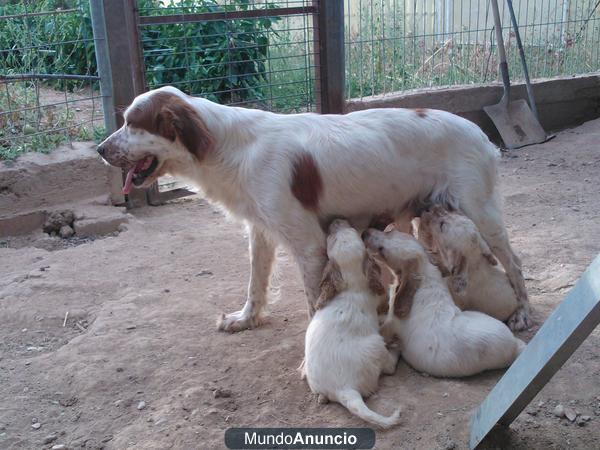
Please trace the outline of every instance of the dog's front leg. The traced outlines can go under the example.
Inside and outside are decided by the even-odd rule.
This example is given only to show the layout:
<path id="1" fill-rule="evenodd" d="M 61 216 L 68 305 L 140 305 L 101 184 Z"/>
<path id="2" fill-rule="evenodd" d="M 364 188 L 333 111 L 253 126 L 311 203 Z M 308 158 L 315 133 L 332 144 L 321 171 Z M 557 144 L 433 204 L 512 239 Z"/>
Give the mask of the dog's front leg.
<path id="1" fill-rule="evenodd" d="M 296 260 L 302 275 L 305 293 L 307 298 L 309 317 L 313 316 L 315 310 L 315 306 L 320 293 L 319 286 L 327 260 L 326 240 L 326 236 L 320 227 L 315 217 L 311 227 L 306 223 L 304 224 L 305 228 L 287 236 L 287 243 Z"/>
<path id="2" fill-rule="evenodd" d="M 250 226 L 250 243 L 249 248 L 251 267 L 251 274 L 246 302 L 242 310 L 227 314 L 223 314 L 218 323 L 219 330 L 233 332 L 239 331 L 256 327 L 261 323 L 263 311 L 267 301 L 267 295 L 271 273 L 275 255 L 275 251 L 276 245 L 262 230 L 254 226 Z"/>

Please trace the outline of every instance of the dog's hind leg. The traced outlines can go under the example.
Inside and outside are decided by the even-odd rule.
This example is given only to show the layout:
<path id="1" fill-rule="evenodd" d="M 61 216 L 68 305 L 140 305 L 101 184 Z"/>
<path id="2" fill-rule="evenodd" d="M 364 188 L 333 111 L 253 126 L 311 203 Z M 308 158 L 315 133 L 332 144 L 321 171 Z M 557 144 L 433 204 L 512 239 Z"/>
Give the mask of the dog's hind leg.
<path id="1" fill-rule="evenodd" d="M 242 310 L 228 314 L 223 314 L 218 323 L 218 329 L 220 330 L 233 332 L 256 327 L 261 323 L 262 317 L 262 313 L 267 302 L 267 295 L 271 273 L 275 255 L 275 251 L 276 245 L 264 232 L 255 226 L 250 226 L 250 246 L 249 246 L 251 265 L 251 276 L 248 289 L 247 300 Z"/>

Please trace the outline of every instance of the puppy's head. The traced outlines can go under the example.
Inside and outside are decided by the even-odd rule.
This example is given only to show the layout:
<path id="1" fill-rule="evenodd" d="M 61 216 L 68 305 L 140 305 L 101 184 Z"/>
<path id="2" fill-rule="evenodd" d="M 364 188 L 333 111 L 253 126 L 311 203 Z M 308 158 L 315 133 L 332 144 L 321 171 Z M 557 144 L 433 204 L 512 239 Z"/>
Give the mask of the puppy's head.
<path id="1" fill-rule="evenodd" d="M 467 284 L 467 268 L 470 257 L 482 254 L 488 262 L 493 265 L 497 263 L 488 246 L 481 236 L 475 224 L 467 217 L 454 212 L 450 212 L 439 206 L 435 206 L 430 211 L 422 213 L 419 231 L 419 235 L 423 234 L 428 242 L 423 242 L 439 255 L 439 264 L 443 265 L 442 270 L 448 272 L 452 277 L 452 290 L 459 295 L 465 291 Z"/>
<path id="2" fill-rule="evenodd" d="M 364 231 L 362 236 L 368 250 L 384 262 L 395 273 L 398 280 L 398 284 L 390 305 L 395 316 L 403 317 L 409 314 L 415 294 L 420 284 L 420 273 L 422 260 L 427 257 L 425 251 L 419 242 L 409 234 L 395 230 L 384 232 L 373 229 Z"/>
<path id="3" fill-rule="evenodd" d="M 385 292 L 380 280 L 381 274 L 380 268 L 371 256 L 367 254 L 365 246 L 356 230 L 350 226 L 346 220 L 336 219 L 329 225 L 329 234 L 327 238 L 327 248 L 328 262 L 325 268 L 320 286 L 321 292 L 316 306 L 317 310 L 322 307 L 340 292 L 349 287 L 354 287 L 358 289 L 367 288 L 377 295 L 383 295 Z"/>
<path id="4" fill-rule="evenodd" d="M 122 168 L 128 172 L 124 187 L 124 193 L 128 193 L 132 185 L 139 187 L 148 187 L 160 176 L 166 173 L 176 173 L 197 161 L 202 161 L 213 145 L 213 139 L 196 109 L 192 107 L 184 93 L 174 88 L 168 87 L 147 92 L 137 97 L 124 113 L 125 124 L 98 146 L 98 152 L 109 164 Z"/>

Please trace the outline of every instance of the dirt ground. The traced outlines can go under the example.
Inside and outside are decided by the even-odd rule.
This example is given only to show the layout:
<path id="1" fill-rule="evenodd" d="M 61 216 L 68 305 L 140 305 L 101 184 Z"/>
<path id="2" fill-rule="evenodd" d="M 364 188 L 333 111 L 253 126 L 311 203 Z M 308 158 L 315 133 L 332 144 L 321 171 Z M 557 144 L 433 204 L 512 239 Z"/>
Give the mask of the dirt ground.
<path id="1" fill-rule="evenodd" d="M 246 237 L 241 225 L 231 222 L 200 198 L 188 198 L 162 206 L 135 210 L 127 232 L 50 252 L 12 239 L 0 243 L 0 283 L 0 448 L 17 449 L 49 448 L 60 443 L 70 448 L 222 449 L 225 429 L 237 426 L 365 426 L 337 404 L 319 405 L 296 370 L 302 358 L 307 316 L 298 270 L 282 249 L 279 253 L 280 299 L 271 305 L 268 323 L 258 329 L 234 334 L 218 332 L 215 325 L 218 314 L 239 309 L 243 304 L 249 272 Z M 600 250 L 600 197 L 598 188 L 600 127 L 599 119 L 559 134 L 552 142 L 504 154 L 500 167 L 506 219 L 513 245 L 523 258 L 526 280 L 537 321 L 533 330 L 519 334 L 528 340 Z M 402 425 L 388 432 L 377 432 L 377 449 L 462 449 L 467 447 L 470 414 L 503 373 L 496 371 L 465 379 L 438 379 L 421 375 L 401 362 L 395 375 L 381 378 L 379 392 L 368 402 L 373 409 L 389 414 L 398 404 L 404 407 Z M 598 449 L 600 433 L 600 330 L 595 331 L 509 429 L 490 444 L 491 448 L 538 449 Z M 559 403 L 591 418 L 589 422 L 574 423 L 554 416 L 553 410 Z"/>

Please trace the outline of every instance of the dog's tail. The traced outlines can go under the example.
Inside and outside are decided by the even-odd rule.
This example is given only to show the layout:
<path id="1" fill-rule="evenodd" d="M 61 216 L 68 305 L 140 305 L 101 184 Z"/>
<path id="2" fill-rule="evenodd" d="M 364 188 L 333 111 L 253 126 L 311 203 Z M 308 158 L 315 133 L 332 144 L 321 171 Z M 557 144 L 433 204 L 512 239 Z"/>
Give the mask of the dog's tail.
<path id="1" fill-rule="evenodd" d="M 386 417 L 375 412 L 368 408 L 359 392 L 352 389 L 347 389 L 337 394 L 339 403 L 346 407 L 349 411 L 364 420 L 381 428 L 388 428 L 397 424 L 400 422 L 399 416 L 402 409 L 398 408 L 392 415 Z"/>

